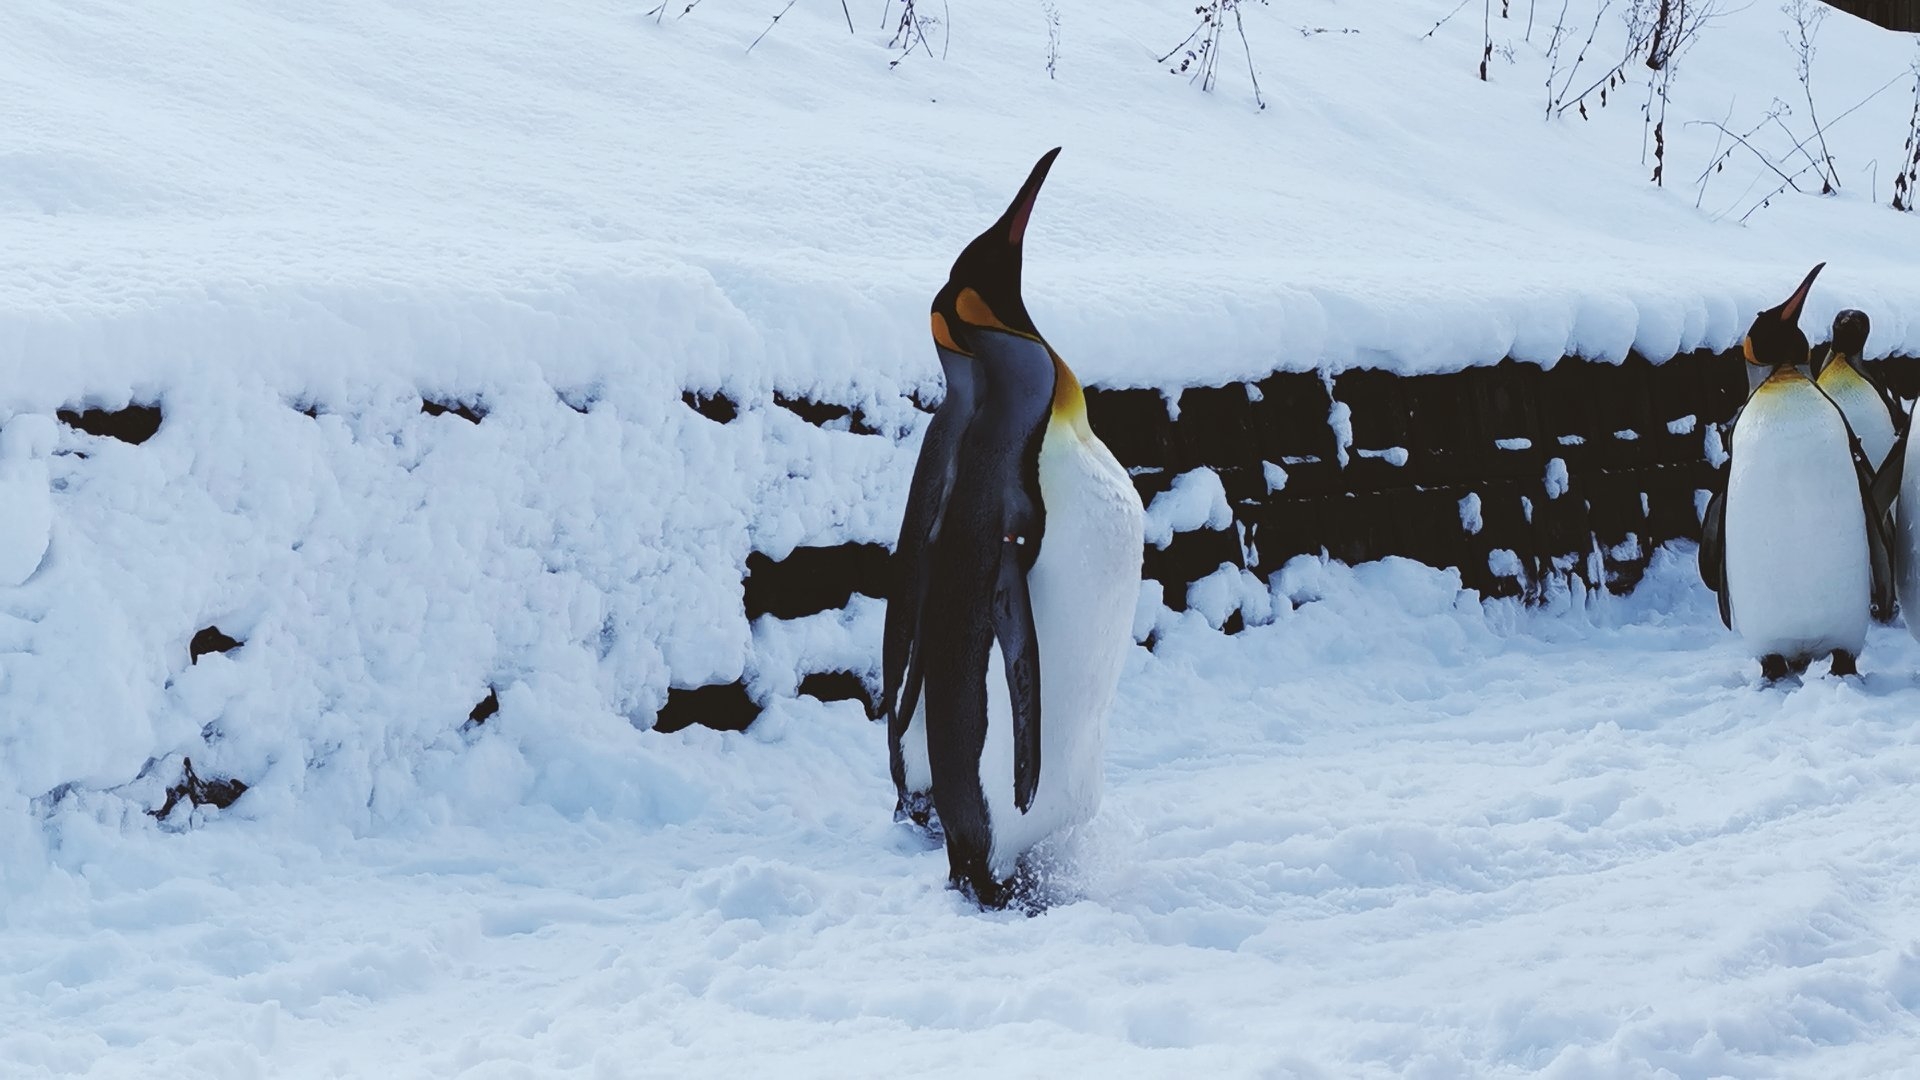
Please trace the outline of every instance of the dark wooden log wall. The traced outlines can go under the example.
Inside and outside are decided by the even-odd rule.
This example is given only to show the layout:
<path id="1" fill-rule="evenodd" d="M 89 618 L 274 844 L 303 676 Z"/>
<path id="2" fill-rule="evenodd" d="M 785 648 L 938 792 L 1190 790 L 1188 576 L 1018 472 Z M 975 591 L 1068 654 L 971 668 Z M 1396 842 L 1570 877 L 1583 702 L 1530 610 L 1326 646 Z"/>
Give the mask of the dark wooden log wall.
<path id="1" fill-rule="evenodd" d="M 1907 32 L 1920 31 L 1920 0 L 1826 0 L 1834 7 L 1892 30 Z"/>
<path id="2" fill-rule="evenodd" d="M 1321 553 L 1350 564 L 1396 555 L 1459 570 L 1464 585 L 1486 596 L 1537 598 L 1557 582 L 1626 593 L 1638 583 L 1654 550 L 1670 540 L 1699 538 L 1699 507 L 1721 480 L 1708 455 L 1709 432 L 1728 423 L 1748 395 L 1747 371 L 1738 353 L 1695 352 L 1656 363 L 1635 355 L 1617 364 L 1568 357 L 1549 367 L 1514 361 L 1448 373 L 1406 376 L 1373 369 L 1273 374 L 1256 382 L 1184 389 L 1172 403 L 1161 390 L 1089 388 L 1091 425 L 1130 472 L 1147 505 L 1185 472 L 1206 467 L 1219 475 L 1234 514 L 1230 528 L 1178 532 L 1166 548 L 1146 547 L 1143 574 L 1161 583 L 1167 604 L 1183 609 L 1188 585 L 1228 564 L 1268 577 L 1296 555 Z M 798 549 L 781 562 L 755 554 L 745 584 L 746 615 L 793 618 L 841 606 L 856 592 L 880 598 L 888 583 L 887 548 L 873 543 Z M 740 729 L 759 711 L 739 685 L 723 688 L 676 689 L 657 726 L 668 731 L 694 723 Z M 805 673 L 802 689 L 822 697 L 867 700 L 872 691 L 857 672 Z M 1869 371 L 1904 398 L 1920 397 L 1920 359 L 1898 358 L 1869 363 Z M 1269 492 L 1268 462 L 1285 470 L 1285 486 Z M 1477 499 L 1477 531 L 1463 519 L 1462 500 Z"/>

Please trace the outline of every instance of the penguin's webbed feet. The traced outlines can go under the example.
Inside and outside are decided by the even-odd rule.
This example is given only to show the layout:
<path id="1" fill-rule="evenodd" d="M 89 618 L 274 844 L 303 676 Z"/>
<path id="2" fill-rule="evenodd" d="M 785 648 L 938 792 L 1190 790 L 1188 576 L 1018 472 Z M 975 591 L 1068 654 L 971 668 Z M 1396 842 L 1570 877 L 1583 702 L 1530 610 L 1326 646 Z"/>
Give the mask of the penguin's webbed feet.
<path id="1" fill-rule="evenodd" d="M 1857 677 L 1859 673 L 1857 669 L 1857 659 L 1851 652 L 1844 650 L 1835 650 L 1832 654 L 1830 673 L 1836 677 Z"/>
<path id="2" fill-rule="evenodd" d="M 971 872 L 955 871 L 950 878 L 950 886 L 974 902 L 984 911 L 1016 910 L 1031 918 L 1040 915 L 1051 907 L 1044 877 L 1024 857 L 1017 865 L 1012 877 L 1004 881 L 996 879 L 983 867 Z"/>
<path id="3" fill-rule="evenodd" d="M 1787 659 L 1782 654 L 1769 654 L 1761 658 L 1761 671 L 1763 683 L 1768 684 L 1776 683 L 1786 678 L 1790 672 Z"/>
<path id="4" fill-rule="evenodd" d="M 936 844 L 943 842 L 944 832 L 930 793 L 922 792 L 907 792 L 898 797 L 893 817 L 894 822 L 912 826 Z"/>

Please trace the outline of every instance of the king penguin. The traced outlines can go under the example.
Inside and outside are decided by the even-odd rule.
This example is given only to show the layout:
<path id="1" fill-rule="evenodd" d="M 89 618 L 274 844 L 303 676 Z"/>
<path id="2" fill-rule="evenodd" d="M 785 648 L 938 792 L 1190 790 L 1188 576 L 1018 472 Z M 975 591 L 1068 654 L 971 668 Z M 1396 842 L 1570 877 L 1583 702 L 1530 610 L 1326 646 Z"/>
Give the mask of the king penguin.
<path id="1" fill-rule="evenodd" d="M 1021 898 L 1014 883 L 1024 855 L 1048 836 L 1092 818 L 1101 801 L 1106 720 L 1130 644 L 1143 552 L 1143 509 L 1127 473 L 1092 431 L 1077 378 L 1036 330 L 1021 295 L 1023 239 L 1037 195 L 1059 149 L 1042 157 L 1006 211 L 961 252 L 931 307 L 931 334 L 948 384 L 916 463 L 896 552 L 899 567 L 884 629 L 882 710 L 886 715 L 899 815 L 929 826 L 935 813 L 948 852 L 951 884 L 988 908 Z"/>
<path id="2" fill-rule="evenodd" d="M 1903 409 L 1858 366 L 1870 328 L 1868 316 L 1859 310 L 1848 309 L 1838 313 L 1833 322 L 1831 343 L 1824 362 L 1818 368 L 1817 385 L 1842 411 L 1876 475 L 1883 466 L 1894 444 L 1903 419 Z"/>
<path id="3" fill-rule="evenodd" d="M 1865 642 L 1870 607 L 1888 596 L 1887 540 L 1871 497 L 1872 471 L 1840 407 L 1795 366 L 1809 362 L 1810 348 L 1797 320 L 1823 263 L 1813 269 L 1787 301 L 1756 316 L 1743 342 L 1744 359 L 1767 373 L 1733 423 L 1726 491 L 1718 506 L 1719 519 L 1704 523 L 1701 551 L 1703 576 L 1718 587 L 1722 618 L 1750 644 L 1768 682 L 1802 670 L 1815 658 L 1831 654 L 1834 675 L 1855 675 L 1857 657 Z"/>

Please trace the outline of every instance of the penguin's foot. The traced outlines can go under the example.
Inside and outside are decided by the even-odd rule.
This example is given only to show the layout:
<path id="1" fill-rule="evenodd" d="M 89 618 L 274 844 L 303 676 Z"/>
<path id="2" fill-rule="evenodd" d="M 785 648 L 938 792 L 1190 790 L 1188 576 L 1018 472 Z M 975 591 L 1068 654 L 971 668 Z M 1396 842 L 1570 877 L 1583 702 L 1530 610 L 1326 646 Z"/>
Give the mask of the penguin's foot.
<path id="1" fill-rule="evenodd" d="M 1830 673 L 1836 677 L 1858 677 L 1856 656 L 1845 650 L 1835 650 L 1832 654 Z"/>
<path id="2" fill-rule="evenodd" d="M 919 831 L 936 845 L 944 841 L 944 831 L 929 792 L 909 792 L 902 795 L 897 801 L 893 819 L 896 823 L 907 824 Z"/>
<path id="3" fill-rule="evenodd" d="M 1769 654 L 1761 658 L 1761 670 L 1763 683 L 1770 684 L 1776 683 L 1786 678 L 1792 673 L 1790 664 L 1786 657 L 1780 654 Z"/>
<path id="4" fill-rule="evenodd" d="M 1006 909 L 1011 896 L 1011 891 L 1006 884 L 995 879 L 983 870 L 975 874 L 967 875 L 956 873 L 950 876 L 949 885 L 985 911 Z"/>

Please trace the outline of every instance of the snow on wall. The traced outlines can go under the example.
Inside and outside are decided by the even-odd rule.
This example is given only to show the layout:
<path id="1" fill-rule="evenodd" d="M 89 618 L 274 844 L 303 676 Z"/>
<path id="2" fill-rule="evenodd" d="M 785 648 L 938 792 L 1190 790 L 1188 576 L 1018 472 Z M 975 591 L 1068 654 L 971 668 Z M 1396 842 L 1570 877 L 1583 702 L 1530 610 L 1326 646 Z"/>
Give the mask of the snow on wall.
<path id="1" fill-rule="evenodd" d="M 1013 0 L 962 8 L 946 62 L 920 56 L 891 68 L 885 45 L 804 4 L 749 56 L 761 14 L 721 4 L 660 24 L 587 0 L 528 6 L 493 0 L 431 18 L 364 4 L 310 13 L 142 6 L 0 10 L 0 120 L 21 138 L 0 159 L 8 270 L 0 276 L 0 428 L 9 434 L 8 483 L 47 472 L 46 549 L 23 585 L 0 589 L 0 857 L 30 842 L 28 804 L 64 795 L 112 815 L 154 806 L 189 754 L 202 775 L 246 777 L 252 788 L 233 813 L 310 813 L 357 828 L 532 799 L 564 809 L 670 821 L 691 795 L 667 742 L 634 739 L 677 689 L 743 680 L 756 693 L 783 693 L 805 662 L 848 665 L 873 651 L 873 619 L 827 619 L 800 637 L 743 617 L 750 556 L 890 539 L 937 372 L 925 339 L 924 308 L 957 248 L 995 213 L 1039 149 L 1068 142 L 1029 234 L 1028 292 L 1037 321 L 1092 385 L 1173 395 L 1185 411 L 1277 370 L 1317 383 L 1366 368 L 1406 374 L 1575 354 L 1610 360 L 1725 347 L 1816 260 L 1831 260 L 1806 316 L 1814 332 L 1842 305 L 1874 313 L 1870 355 L 1920 352 L 1920 282 L 1909 272 L 1917 224 L 1849 185 L 1835 200 L 1786 199 L 1736 227 L 1734 194 L 1765 170 L 1736 159 L 1705 202 L 1645 185 L 1632 116 L 1542 124 L 1535 98 L 1548 62 L 1525 40 L 1487 83 L 1471 75 L 1480 42 L 1463 18 L 1421 37 L 1453 4 L 1313 5 L 1311 18 L 1358 34 L 1296 34 L 1291 12 L 1248 12 L 1272 106 L 1262 115 L 1231 77 L 1211 96 L 1157 70 L 1148 50 L 1191 28 L 1182 5 L 1063 3 L 1064 68 L 1050 80 L 1034 59 L 1040 29 Z M 1688 58 L 1672 124 L 1792 89 L 1791 62 L 1753 63 L 1777 44 L 1779 17 L 1764 5 L 1729 16 Z M 1905 65 L 1912 43 L 1838 17 L 1828 26 L 1822 87 L 1847 103 Z M 137 445 L 59 425 L 50 451 L 37 445 L 59 411 L 158 406 L 159 429 Z M 1888 95 L 1861 108 L 1832 139 L 1849 163 L 1891 150 L 1905 106 Z M 862 435 L 809 424 L 780 398 L 857 409 Z M 1355 413 L 1346 433 L 1358 468 L 1399 469 Z M 1712 158 L 1706 142 L 1673 136 L 1672 176 Z M 195 659 L 188 643 L 214 626 L 243 644 Z M 1278 456 L 1290 496 L 1311 493 L 1311 470 Z M 39 547 L 39 525 L 10 515 L 9 548 Z M 724 425 L 686 405 L 688 395 L 737 403 Z M 1244 539 L 1230 528 L 1206 533 L 1239 558 Z"/>

